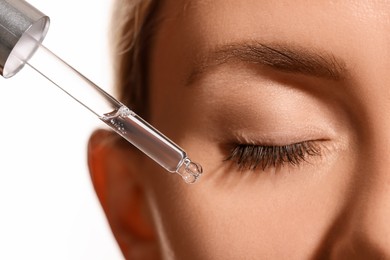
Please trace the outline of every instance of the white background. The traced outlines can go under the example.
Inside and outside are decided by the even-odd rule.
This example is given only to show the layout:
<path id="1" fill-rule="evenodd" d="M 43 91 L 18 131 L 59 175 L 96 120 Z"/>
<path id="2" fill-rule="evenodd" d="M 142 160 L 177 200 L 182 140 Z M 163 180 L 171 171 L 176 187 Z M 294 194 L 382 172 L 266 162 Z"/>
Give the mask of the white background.
<path id="1" fill-rule="evenodd" d="M 123 259 L 113 239 L 91 184 L 86 163 L 86 148 L 88 138 L 93 129 L 104 126 L 94 115 L 31 69 L 27 67 L 11 79 L 0 78 L 0 111 L 1 115 L 0 128 L 0 259 Z M 108 44 L 108 31 L 112 0 L 58 0 L 54 1 L 36 0 L 28 0 L 32 5 L 51 17 L 51 25 L 44 45 L 111 94 L 111 71 Z"/>

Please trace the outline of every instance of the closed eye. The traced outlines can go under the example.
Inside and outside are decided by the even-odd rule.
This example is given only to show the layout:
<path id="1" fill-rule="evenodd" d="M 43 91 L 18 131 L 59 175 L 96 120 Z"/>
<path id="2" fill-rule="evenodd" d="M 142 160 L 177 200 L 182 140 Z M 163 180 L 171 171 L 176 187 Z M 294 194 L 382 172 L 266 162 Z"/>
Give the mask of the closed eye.
<path id="1" fill-rule="evenodd" d="M 243 144 L 235 144 L 231 150 L 229 155 L 224 161 L 231 161 L 235 162 L 240 170 L 254 170 L 260 168 L 264 171 L 265 170 L 272 167 L 275 168 L 287 165 L 297 166 L 312 156 L 321 156 L 321 146 L 315 141 L 304 141 L 302 142 L 280 146 L 274 145 L 265 145 Z"/>

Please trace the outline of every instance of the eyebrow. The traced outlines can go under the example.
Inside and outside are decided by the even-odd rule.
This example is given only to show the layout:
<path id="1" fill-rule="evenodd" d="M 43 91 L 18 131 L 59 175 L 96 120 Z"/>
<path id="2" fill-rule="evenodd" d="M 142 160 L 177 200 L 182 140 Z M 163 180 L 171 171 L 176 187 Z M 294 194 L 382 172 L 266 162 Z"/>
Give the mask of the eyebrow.
<path id="1" fill-rule="evenodd" d="M 341 59 L 336 57 L 331 54 L 324 51 L 320 51 L 310 48 L 305 48 L 297 46 L 285 44 L 266 44 L 255 42 L 240 43 L 218 46 L 207 54 L 196 61 L 194 68 L 187 80 L 188 86 L 195 81 L 203 74 L 213 67 L 231 62 L 235 62 L 239 61 L 249 63 L 263 65 L 279 71 L 290 73 L 302 74 L 336 81 L 341 80 L 346 76 L 347 72 L 345 62 Z"/>

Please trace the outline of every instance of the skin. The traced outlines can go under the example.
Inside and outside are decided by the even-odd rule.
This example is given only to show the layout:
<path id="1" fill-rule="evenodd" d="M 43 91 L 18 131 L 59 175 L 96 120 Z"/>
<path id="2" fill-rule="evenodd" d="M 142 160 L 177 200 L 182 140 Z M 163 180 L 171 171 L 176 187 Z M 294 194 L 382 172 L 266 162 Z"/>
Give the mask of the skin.
<path id="1" fill-rule="evenodd" d="M 202 164 L 205 173 L 195 185 L 185 184 L 178 175 L 168 173 L 133 148 L 119 144 L 111 133 L 102 130 L 94 133 L 89 143 L 89 164 L 94 185 L 113 231 L 125 256 L 130 259 L 390 259 L 390 165 L 390 94 L 388 90 L 390 61 L 390 3 L 384 0 L 360 1 L 323 1 L 197 0 L 189 1 L 167 0 L 160 8 L 158 25 L 150 58 L 150 123 L 185 149 L 193 160 Z M 246 44 L 267 46 L 321 57 L 338 70 L 338 76 L 302 71 L 272 64 L 229 56 L 220 57 L 213 52 L 224 46 L 241 46 Z M 307 155 L 297 166 L 286 163 L 264 169 L 239 169 L 236 160 L 226 160 L 235 144 L 274 145 L 288 145 L 310 140 L 322 153 L 312 156 Z"/>

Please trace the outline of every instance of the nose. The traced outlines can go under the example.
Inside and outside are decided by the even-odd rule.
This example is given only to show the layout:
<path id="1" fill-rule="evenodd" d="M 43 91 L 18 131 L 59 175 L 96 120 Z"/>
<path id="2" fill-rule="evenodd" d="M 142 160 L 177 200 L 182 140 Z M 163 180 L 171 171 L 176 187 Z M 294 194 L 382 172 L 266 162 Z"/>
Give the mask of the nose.
<path id="1" fill-rule="evenodd" d="M 337 233 L 330 245 L 330 259 L 390 259 L 390 200 L 389 191 L 376 191 L 375 193 L 365 192 L 360 195 L 359 201 L 355 203 L 349 211 L 345 213 L 339 222 Z"/>
<path id="2" fill-rule="evenodd" d="M 383 138 L 389 134 L 384 135 L 377 135 L 368 142 L 365 152 L 361 153 L 360 159 L 354 172 L 348 198 L 342 213 L 329 233 L 327 240 L 326 251 L 327 259 L 390 259 L 390 151 L 390 142 Z"/>
<path id="3" fill-rule="evenodd" d="M 350 161 L 354 169 L 350 171 L 351 175 L 348 182 L 348 193 L 343 201 L 342 209 L 325 236 L 316 258 L 325 259 L 390 259 L 390 111 L 390 96 L 389 87 L 390 77 L 388 72 L 389 62 L 388 57 L 380 61 L 373 59 L 366 59 L 374 62 L 360 63 L 360 74 L 356 76 L 359 83 L 353 86 L 361 92 L 355 99 L 359 112 L 355 123 L 355 127 L 351 127 L 356 135 L 356 145 L 351 153 L 358 156 Z M 388 37 L 384 43 L 377 37 L 378 42 L 372 45 L 383 46 L 368 55 L 379 54 L 378 50 L 388 50 Z"/>

